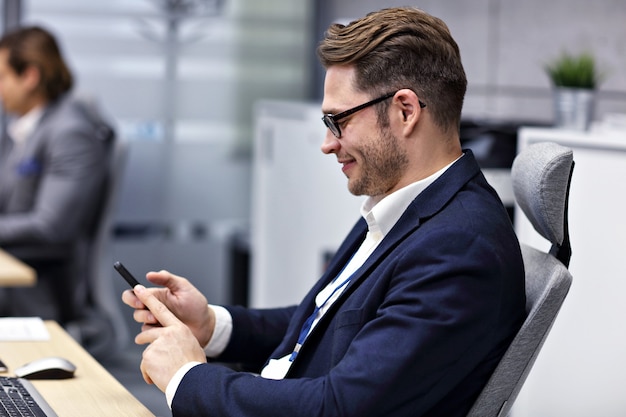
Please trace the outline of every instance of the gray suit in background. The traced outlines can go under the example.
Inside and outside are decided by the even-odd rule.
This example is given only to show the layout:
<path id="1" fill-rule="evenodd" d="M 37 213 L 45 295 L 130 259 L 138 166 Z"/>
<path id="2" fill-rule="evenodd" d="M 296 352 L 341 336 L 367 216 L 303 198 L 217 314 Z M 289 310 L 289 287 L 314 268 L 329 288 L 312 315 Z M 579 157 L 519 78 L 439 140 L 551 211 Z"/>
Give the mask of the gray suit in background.
<path id="1" fill-rule="evenodd" d="M 78 318 L 82 313 L 77 305 L 75 290 L 86 277 L 77 276 L 76 268 L 81 244 L 89 232 L 95 219 L 104 185 L 111 146 L 114 136 L 112 128 L 85 102 L 66 94 L 47 106 L 36 128 L 25 142 L 17 145 L 5 136 L 0 157 L 0 247 L 36 268 L 39 283 L 33 288 L 0 289 L 0 314 L 16 316 L 39 316 L 64 322 Z"/>

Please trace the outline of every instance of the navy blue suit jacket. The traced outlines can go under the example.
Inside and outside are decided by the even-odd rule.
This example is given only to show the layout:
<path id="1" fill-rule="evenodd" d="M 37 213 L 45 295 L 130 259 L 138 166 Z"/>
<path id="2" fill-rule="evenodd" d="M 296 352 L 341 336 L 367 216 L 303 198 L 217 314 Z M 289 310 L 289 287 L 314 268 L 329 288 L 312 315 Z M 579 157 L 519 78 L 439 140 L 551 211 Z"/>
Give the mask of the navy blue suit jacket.
<path id="1" fill-rule="evenodd" d="M 173 401 L 173 416 L 253 416 L 257 417 L 350 416 L 465 416 L 524 319 L 524 270 L 518 242 L 505 209 L 494 190 L 488 185 L 471 152 L 467 151 L 465 155 L 416 198 L 370 257 L 353 276 L 349 286 L 310 333 L 284 380 L 270 380 L 211 364 L 196 366 L 184 377 Z M 251 362 L 261 366 L 269 358 L 278 358 L 292 352 L 303 322 L 312 311 L 316 294 L 336 276 L 362 242 L 366 233 L 366 223 L 361 218 L 343 242 L 324 275 L 297 307 L 259 310 L 229 307 L 233 320 L 233 335 L 221 360 Z"/>

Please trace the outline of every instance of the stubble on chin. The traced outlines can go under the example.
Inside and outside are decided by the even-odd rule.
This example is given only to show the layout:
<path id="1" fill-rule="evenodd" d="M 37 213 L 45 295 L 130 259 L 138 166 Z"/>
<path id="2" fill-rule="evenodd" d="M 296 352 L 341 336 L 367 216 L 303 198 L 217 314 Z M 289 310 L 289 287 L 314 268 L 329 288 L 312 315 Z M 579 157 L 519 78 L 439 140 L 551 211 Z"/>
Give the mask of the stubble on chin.
<path id="1" fill-rule="evenodd" d="M 408 157 L 399 146 L 395 137 L 388 133 L 382 135 L 375 141 L 363 145 L 360 154 L 360 158 L 355 159 L 357 164 L 357 168 L 351 177 L 348 178 L 348 188 L 351 193 L 357 196 L 365 195 L 372 197 L 381 196 L 386 194 L 397 185 L 401 178 L 409 163 Z"/>

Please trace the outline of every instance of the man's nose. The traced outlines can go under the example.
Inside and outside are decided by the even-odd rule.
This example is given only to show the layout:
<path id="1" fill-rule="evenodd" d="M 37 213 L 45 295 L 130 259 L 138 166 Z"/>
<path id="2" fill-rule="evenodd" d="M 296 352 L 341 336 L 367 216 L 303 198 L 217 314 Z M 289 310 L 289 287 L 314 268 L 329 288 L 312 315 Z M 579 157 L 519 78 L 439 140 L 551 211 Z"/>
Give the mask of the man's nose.
<path id="1" fill-rule="evenodd" d="M 337 153 L 337 152 L 340 147 L 339 141 L 329 129 L 326 129 L 326 133 L 324 141 L 321 146 L 321 151 L 325 154 Z"/>

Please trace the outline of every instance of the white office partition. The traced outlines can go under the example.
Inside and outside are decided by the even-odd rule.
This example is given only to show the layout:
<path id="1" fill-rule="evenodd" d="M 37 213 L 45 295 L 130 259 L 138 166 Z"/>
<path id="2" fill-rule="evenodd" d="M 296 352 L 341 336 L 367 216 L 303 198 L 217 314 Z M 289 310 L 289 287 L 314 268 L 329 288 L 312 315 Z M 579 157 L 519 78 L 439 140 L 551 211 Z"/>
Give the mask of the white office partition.
<path id="1" fill-rule="evenodd" d="M 326 258 L 334 252 L 360 216 L 359 208 L 364 198 L 352 196 L 347 189 L 347 181 L 334 155 L 325 155 L 319 150 L 327 131 L 321 120 L 320 104 L 272 101 L 257 103 L 255 117 L 255 134 L 252 189 L 250 305 L 254 307 L 272 307 L 298 303 L 323 272 Z"/>

